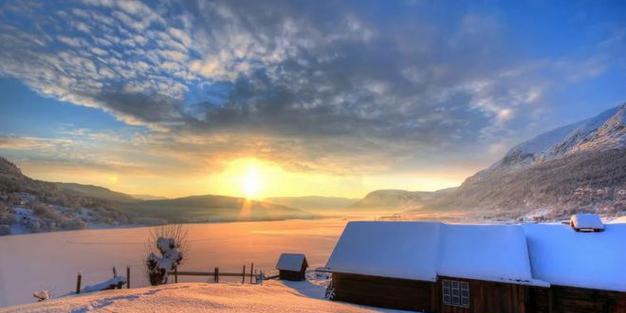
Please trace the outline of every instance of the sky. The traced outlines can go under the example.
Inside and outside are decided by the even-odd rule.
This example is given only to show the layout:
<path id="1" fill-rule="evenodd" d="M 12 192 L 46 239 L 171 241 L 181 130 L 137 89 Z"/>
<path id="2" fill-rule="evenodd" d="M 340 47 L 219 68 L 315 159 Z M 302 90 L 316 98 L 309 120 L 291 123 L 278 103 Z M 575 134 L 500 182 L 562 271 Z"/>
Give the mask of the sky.
<path id="1" fill-rule="evenodd" d="M 19 165 L 25 174 L 37 179 L 99 185 L 121 192 L 175 197 L 196 194 L 219 194 L 256 197 L 312 195 L 360 197 L 375 189 L 435 190 L 460 185 L 466 177 L 500 159 L 508 149 L 542 132 L 589 117 L 626 102 L 626 1 L 609 1 L 168 1 L 84 0 L 62 1 L 22 1 L 0 0 L 0 154 Z"/>

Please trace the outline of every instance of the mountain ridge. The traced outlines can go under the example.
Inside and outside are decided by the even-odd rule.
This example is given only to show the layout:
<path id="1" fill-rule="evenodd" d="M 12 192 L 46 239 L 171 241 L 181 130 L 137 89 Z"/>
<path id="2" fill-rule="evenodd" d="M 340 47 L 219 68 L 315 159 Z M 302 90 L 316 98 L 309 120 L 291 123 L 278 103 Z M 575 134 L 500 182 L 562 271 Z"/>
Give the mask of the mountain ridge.
<path id="1" fill-rule="evenodd" d="M 626 212 L 626 104 L 622 104 L 590 118 L 554 129 L 539 135 L 512 148 L 497 162 L 465 179 L 461 185 L 450 192 L 435 192 L 427 199 L 413 198 L 400 202 L 395 206 L 398 210 L 412 207 L 413 211 L 428 209 L 439 211 L 443 210 L 458 209 L 469 211 L 479 211 L 483 216 L 510 219 L 558 220 L 576 212 L 593 212 L 608 216 L 620 215 Z"/>

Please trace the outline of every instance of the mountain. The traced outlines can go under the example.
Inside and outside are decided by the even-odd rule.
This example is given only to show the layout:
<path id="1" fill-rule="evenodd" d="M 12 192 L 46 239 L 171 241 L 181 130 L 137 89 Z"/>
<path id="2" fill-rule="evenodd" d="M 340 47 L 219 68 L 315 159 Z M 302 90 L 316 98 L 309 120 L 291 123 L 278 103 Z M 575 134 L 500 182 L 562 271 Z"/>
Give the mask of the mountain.
<path id="1" fill-rule="evenodd" d="M 501 159 L 488 168 L 479 172 L 468 178 L 457 188 L 430 193 L 411 192 L 399 190 L 371 192 L 358 205 L 376 205 L 389 207 L 398 211 L 412 208 L 414 212 L 428 210 L 440 212 L 447 210 L 460 210 L 487 218 L 558 220 L 577 212 L 594 212 L 607 216 L 617 216 L 626 211 L 626 103 L 591 118 L 552 130 L 514 147 Z"/>
<path id="2" fill-rule="evenodd" d="M 411 191 L 390 189 L 388 190 L 377 190 L 369 193 L 362 199 L 352 205 L 353 208 L 387 209 L 391 209 L 414 208 L 421 205 L 426 199 L 430 199 L 433 195 L 433 192 Z"/>
<path id="3" fill-rule="evenodd" d="M 243 198 L 215 195 L 201 195 L 172 199 L 143 201 L 130 203 L 119 204 L 118 208 L 144 223 L 172 223 L 242 221 L 267 220 L 274 220 L 300 218 L 312 218 L 316 216 L 302 210 L 262 201 L 248 200 Z"/>
<path id="4" fill-rule="evenodd" d="M 113 202 L 135 202 L 141 199 L 139 199 L 134 197 L 120 192 L 116 192 L 103 187 L 73 183 L 67 183 L 55 182 L 54 184 L 61 189 L 67 191 L 83 196 L 88 197 L 97 198 Z"/>
<path id="5" fill-rule="evenodd" d="M 345 208 L 354 204 L 358 199 L 345 198 L 339 197 L 308 196 L 303 196 L 301 197 L 272 197 L 264 199 L 264 201 L 277 204 L 291 207 L 295 207 L 306 210 L 333 210 Z"/>
<path id="6" fill-rule="evenodd" d="M 54 183 L 34 180 L 22 174 L 18 167 L 0 156 L 0 235 L 13 233 L 36 232 L 85 228 L 90 224 L 102 224 L 115 225 L 128 223 L 128 216 L 114 209 L 110 203 L 106 200 L 95 197 L 87 196 Z"/>
<path id="7" fill-rule="evenodd" d="M 600 114 L 595 117 L 565 126 L 540 135 L 513 148 L 506 154 L 504 158 L 491 167 L 486 171 L 505 171 L 523 168 L 531 165 L 582 153 L 589 153 L 616 149 L 621 150 L 626 147 L 626 103 Z"/>
<path id="8" fill-rule="evenodd" d="M 131 196 L 136 199 L 141 200 L 163 200 L 168 199 L 167 197 L 150 195 L 146 194 L 132 194 Z"/>
<path id="9" fill-rule="evenodd" d="M 626 103 L 591 118 L 556 129 L 540 135 L 511 149 L 503 158 L 488 168 L 466 179 L 452 196 L 438 199 L 428 204 L 432 207 L 443 208 L 453 208 L 480 209 L 495 217 L 546 219 L 550 220 L 563 218 L 575 212 L 594 212 L 609 216 L 617 215 L 626 210 Z"/>

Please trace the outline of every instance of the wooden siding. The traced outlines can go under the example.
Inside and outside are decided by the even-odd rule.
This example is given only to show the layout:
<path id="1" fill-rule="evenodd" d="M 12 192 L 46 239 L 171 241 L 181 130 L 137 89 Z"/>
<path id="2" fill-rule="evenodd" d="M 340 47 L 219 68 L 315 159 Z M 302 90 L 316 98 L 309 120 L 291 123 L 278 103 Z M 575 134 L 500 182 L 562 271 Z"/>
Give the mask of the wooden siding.
<path id="1" fill-rule="evenodd" d="M 437 283 L 402 279 L 387 278 L 352 274 L 333 273 L 332 277 L 335 294 L 335 300 L 353 303 L 387 308 L 438 313 L 626 313 L 626 293 L 557 286 L 546 288 L 456 278 L 452 277 L 440 277 Z M 468 282 L 470 286 L 470 308 L 463 308 L 443 304 L 442 293 L 442 283 L 443 279 Z"/>
<path id="2" fill-rule="evenodd" d="M 308 263 L 306 259 L 306 257 L 303 261 L 301 268 L 299 272 L 297 271 L 279 270 L 279 280 L 300 281 L 305 280 L 306 276 L 305 277 L 306 270 L 308 267 Z"/>
<path id="3" fill-rule="evenodd" d="M 433 307 L 431 307 L 434 284 L 436 283 L 411 280 L 349 274 L 337 273 L 333 273 L 332 277 L 335 294 L 334 300 L 379 307 L 407 310 L 431 312 Z"/>
<path id="4" fill-rule="evenodd" d="M 526 310 L 528 286 L 473 280 L 463 279 L 451 277 L 440 277 L 437 283 L 436 297 L 438 301 L 435 308 L 435 312 L 448 313 L 531 313 Z M 443 304 L 442 294 L 442 280 L 445 279 L 468 282 L 470 286 L 470 308 L 462 308 Z"/>
<path id="5" fill-rule="evenodd" d="M 579 288 L 557 286 L 553 286 L 549 289 L 535 288 L 531 288 L 529 293 L 532 309 L 531 313 L 626 313 L 626 293 Z"/>

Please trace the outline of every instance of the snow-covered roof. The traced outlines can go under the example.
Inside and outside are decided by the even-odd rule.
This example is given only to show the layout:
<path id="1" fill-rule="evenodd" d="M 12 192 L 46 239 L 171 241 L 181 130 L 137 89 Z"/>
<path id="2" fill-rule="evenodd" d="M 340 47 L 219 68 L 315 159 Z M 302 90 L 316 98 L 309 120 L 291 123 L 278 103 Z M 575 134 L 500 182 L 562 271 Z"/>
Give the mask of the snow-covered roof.
<path id="1" fill-rule="evenodd" d="M 335 272 L 428 281 L 436 281 L 437 276 L 444 276 L 548 287 L 550 284 L 566 286 L 626 292 L 626 272 L 622 269 L 626 261 L 626 249 L 622 249 L 626 236 L 626 224 L 620 223 L 603 225 L 605 231 L 592 233 L 578 232 L 566 224 L 488 225 L 458 225 L 433 222 L 349 222 L 327 263 L 327 270 Z"/>
<path id="2" fill-rule="evenodd" d="M 452 225 L 444 224 L 442 228 L 440 261 L 438 271 L 439 276 L 445 276 L 501 282 L 546 286 L 544 282 L 533 280 L 526 241 L 523 229 L 516 225 Z"/>
<path id="3" fill-rule="evenodd" d="M 626 224 L 607 224 L 603 232 L 593 233 L 585 233 L 575 232 L 571 227 L 561 224 L 527 224 L 522 226 L 526 235 L 532 267 L 533 277 L 549 282 L 550 284 L 594 289 L 610 290 L 626 292 L 626 272 L 624 268 L 626 261 L 626 249 L 624 249 L 624 241 L 626 237 Z"/>
<path id="4" fill-rule="evenodd" d="M 586 214 L 580 213 L 582 214 L 576 214 L 571 217 L 570 221 L 573 227 L 578 230 L 603 230 L 604 226 L 599 216 L 595 214 Z"/>
<path id="5" fill-rule="evenodd" d="M 299 272 L 302 268 L 303 262 L 305 262 L 305 255 L 296 253 L 284 253 L 280 255 L 280 256 L 278 261 L 276 265 L 276 269 L 280 270 L 295 271 Z"/>
<path id="6" fill-rule="evenodd" d="M 440 223 L 434 222 L 349 222 L 346 227 L 329 259 L 326 266 L 329 271 L 335 272 L 429 281 L 437 281 L 437 263 Z"/>

